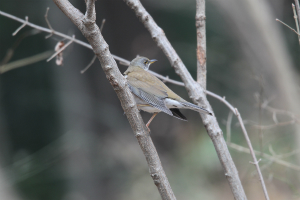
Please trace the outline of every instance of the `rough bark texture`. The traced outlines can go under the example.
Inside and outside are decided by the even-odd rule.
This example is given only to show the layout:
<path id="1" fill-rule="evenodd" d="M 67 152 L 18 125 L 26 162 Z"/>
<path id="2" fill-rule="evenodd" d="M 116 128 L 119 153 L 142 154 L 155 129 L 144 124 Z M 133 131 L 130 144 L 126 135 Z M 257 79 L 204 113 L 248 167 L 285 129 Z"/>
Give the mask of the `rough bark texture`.
<path id="1" fill-rule="evenodd" d="M 138 0 L 124 0 L 131 9 L 133 9 L 135 13 L 149 31 L 153 39 L 157 44 L 163 51 L 169 60 L 176 73 L 181 77 L 190 96 L 196 104 L 212 111 L 212 109 L 207 99 L 203 89 L 197 82 L 195 82 L 185 66 L 166 37 L 165 34 L 161 28 L 157 26 L 157 25 L 153 19 L 141 4 Z M 215 117 L 209 116 L 201 113 L 201 115 L 203 122 L 208 134 L 212 140 L 223 168 L 226 177 L 228 181 L 235 199 L 239 200 L 243 200 L 247 199 L 245 193 L 238 175 L 238 172 L 232 159 L 223 136 L 223 133 L 219 126 L 217 121 Z"/>
<path id="2" fill-rule="evenodd" d="M 206 25 L 205 6 L 205 0 L 196 0 L 196 18 L 195 16 L 196 22 L 197 42 L 197 82 L 201 85 L 203 89 L 206 89 L 206 76 L 207 72 L 206 67 L 206 40 Z"/>
<path id="3" fill-rule="evenodd" d="M 119 99 L 131 126 L 148 163 L 150 174 L 161 195 L 162 199 L 166 200 L 172 199 L 176 199 L 171 188 L 162 166 L 154 145 L 151 139 L 148 131 L 139 113 L 132 95 L 127 85 L 126 79 L 122 75 L 119 70 L 115 61 L 110 53 L 108 46 L 101 34 L 99 28 L 95 23 L 95 15 L 94 8 L 88 8 L 85 16 L 67 0 L 54 0 L 55 3 L 62 11 L 79 29 L 87 39 L 91 45 L 95 54 L 98 58 L 105 73 L 107 78 L 115 91 Z M 87 1 L 87 6 L 94 6 L 93 1 Z"/>

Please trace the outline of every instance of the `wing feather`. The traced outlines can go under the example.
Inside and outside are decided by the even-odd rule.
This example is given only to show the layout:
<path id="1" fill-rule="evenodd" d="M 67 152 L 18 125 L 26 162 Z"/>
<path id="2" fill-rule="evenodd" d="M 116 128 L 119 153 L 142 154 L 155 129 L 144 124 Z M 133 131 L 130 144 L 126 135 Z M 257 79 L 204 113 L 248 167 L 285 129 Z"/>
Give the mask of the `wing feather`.
<path id="1" fill-rule="evenodd" d="M 172 116 L 173 116 L 172 112 L 169 110 L 165 104 L 164 100 L 167 96 L 167 91 L 163 90 L 165 89 L 160 87 L 155 87 L 153 86 L 151 81 L 142 81 L 139 76 L 129 76 L 135 74 L 130 73 L 127 79 L 129 87 L 133 94 L 134 94 L 145 101 L 150 105 Z"/>

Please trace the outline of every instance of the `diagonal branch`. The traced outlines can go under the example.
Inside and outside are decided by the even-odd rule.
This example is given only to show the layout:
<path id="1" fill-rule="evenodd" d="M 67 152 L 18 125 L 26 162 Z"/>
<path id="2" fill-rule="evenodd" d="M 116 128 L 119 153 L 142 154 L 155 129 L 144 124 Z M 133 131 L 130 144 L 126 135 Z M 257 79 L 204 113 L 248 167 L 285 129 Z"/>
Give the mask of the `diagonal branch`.
<path id="1" fill-rule="evenodd" d="M 78 10 L 67 0 L 53 0 L 54 2 L 69 19 L 76 25 L 92 46 L 93 51 L 98 58 L 105 73 L 107 78 L 114 89 L 119 99 L 134 133 L 145 156 L 149 167 L 150 174 L 161 195 L 162 199 L 167 200 L 172 200 L 176 199 L 174 195 L 164 171 L 157 153 L 148 131 L 139 113 L 132 95 L 127 85 L 126 79 L 121 74 L 113 57 L 110 53 L 108 46 L 103 37 L 98 27 L 93 20 L 85 16 Z M 92 1 L 87 1 L 91 3 Z"/>
<path id="2" fill-rule="evenodd" d="M 14 36 L 23 28 L 28 24 L 28 16 L 26 16 L 25 19 L 24 23 L 14 32 L 11 34 Z"/>
<path id="3" fill-rule="evenodd" d="M 72 40 L 71 40 L 61 48 L 57 51 L 49 58 L 47 59 L 47 63 L 48 62 L 54 58 L 56 56 L 63 51 L 72 43 L 73 43 L 74 39 L 75 39 L 75 35 L 73 35 L 72 38 Z"/>

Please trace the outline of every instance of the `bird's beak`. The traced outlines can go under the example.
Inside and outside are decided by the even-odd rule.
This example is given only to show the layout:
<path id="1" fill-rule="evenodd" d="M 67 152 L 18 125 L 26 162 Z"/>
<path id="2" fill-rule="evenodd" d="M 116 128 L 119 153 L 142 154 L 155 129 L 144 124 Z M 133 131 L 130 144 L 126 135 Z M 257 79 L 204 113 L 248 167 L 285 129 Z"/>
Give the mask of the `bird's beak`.
<path id="1" fill-rule="evenodd" d="M 151 64 L 157 61 L 156 59 L 152 59 L 151 61 L 150 59 L 150 64 Z"/>

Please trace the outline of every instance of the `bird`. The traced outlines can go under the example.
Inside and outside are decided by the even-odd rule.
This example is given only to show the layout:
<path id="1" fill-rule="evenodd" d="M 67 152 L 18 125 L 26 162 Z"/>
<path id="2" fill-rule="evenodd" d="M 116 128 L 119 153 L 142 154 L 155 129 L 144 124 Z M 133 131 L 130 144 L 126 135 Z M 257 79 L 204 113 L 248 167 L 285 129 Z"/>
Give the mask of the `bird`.
<path id="1" fill-rule="evenodd" d="M 152 117 L 151 117 L 146 126 L 150 132 L 149 126 L 153 119 L 159 112 L 163 112 L 169 115 L 182 120 L 187 121 L 187 118 L 181 113 L 179 109 L 188 109 L 204 113 L 213 116 L 213 114 L 209 111 L 185 100 L 175 93 L 170 89 L 159 79 L 155 76 L 151 74 L 148 70 L 151 64 L 157 61 L 156 59 L 149 60 L 147 57 L 138 56 L 131 61 L 129 66 L 124 73 L 129 88 L 134 97 L 136 103 L 139 110 L 142 110 L 146 112 L 153 113 Z"/>

